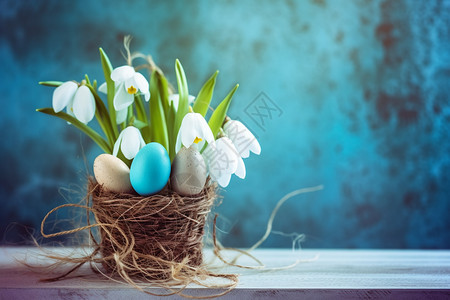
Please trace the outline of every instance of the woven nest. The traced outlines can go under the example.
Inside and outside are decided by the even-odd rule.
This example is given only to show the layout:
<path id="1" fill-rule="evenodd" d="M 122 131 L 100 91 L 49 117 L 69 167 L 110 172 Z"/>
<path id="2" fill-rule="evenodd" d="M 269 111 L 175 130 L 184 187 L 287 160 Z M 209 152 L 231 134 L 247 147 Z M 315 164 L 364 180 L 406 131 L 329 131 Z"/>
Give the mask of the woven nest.
<path id="1" fill-rule="evenodd" d="M 90 180 L 89 184 L 92 200 L 92 210 L 99 225 L 101 240 L 99 244 L 103 267 L 112 275 L 117 273 L 123 277 L 140 277 L 153 280 L 172 280 L 181 274 L 188 275 L 203 263 L 202 254 L 204 228 L 207 216 L 216 198 L 216 185 L 209 181 L 201 193 L 194 196 L 182 196 L 168 189 L 163 190 L 158 194 L 146 197 L 128 194 L 116 194 L 105 190 L 94 182 Z"/>

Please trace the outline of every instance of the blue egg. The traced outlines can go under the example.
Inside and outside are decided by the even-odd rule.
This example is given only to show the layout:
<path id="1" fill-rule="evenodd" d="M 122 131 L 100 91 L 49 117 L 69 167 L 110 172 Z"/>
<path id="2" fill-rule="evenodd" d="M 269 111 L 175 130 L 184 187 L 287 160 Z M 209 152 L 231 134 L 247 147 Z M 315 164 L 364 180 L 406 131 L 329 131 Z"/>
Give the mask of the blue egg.
<path id="1" fill-rule="evenodd" d="M 170 176 L 171 169 L 170 158 L 165 148 L 160 143 L 153 142 L 146 145 L 138 152 L 133 161 L 130 170 L 130 178 L 131 184 L 135 191 L 142 196 L 148 196 L 159 192 L 167 183 Z"/>

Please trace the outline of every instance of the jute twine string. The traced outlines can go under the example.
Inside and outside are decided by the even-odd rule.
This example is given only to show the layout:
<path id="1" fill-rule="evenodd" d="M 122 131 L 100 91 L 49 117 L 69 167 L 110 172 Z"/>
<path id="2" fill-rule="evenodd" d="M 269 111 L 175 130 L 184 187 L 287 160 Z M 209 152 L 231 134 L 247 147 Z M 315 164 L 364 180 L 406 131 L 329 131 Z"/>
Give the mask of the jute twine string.
<path id="1" fill-rule="evenodd" d="M 46 256 L 62 263 L 75 264 L 73 268 L 59 276 L 43 280 L 44 281 L 57 281 L 67 276 L 88 262 L 94 272 L 102 274 L 112 280 L 117 281 L 117 277 L 139 290 L 149 295 L 160 296 L 178 295 L 189 298 L 210 298 L 224 295 L 232 290 L 238 283 L 238 276 L 234 274 L 220 274 L 212 272 L 204 262 L 202 254 L 204 229 L 207 217 L 216 198 L 216 185 L 208 181 L 201 193 L 192 197 L 183 197 L 167 189 L 151 197 L 142 197 L 130 194 L 114 194 L 103 189 L 90 177 L 86 199 L 86 205 L 74 204 L 63 204 L 49 211 L 41 223 L 41 235 L 47 238 L 76 233 L 87 229 L 94 246 L 91 254 L 76 258 L 50 255 Z M 246 251 L 238 249 L 224 247 L 217 241 L 216 234 L 217 214 L 214 219 L 213 236 L 214 254 L 226 265 L 249 269 L 266 270 L 279 270 L 293 267 L 307 260 L 297 260 L 293 264 L 277 268 L 266 268 L 262 262 L 249 253 L 265 241 L 271 233 L 273 220 L 278 210 L 284 202 L 295 195 L 321 190 L 322 186 L 302 189 L 289 193 L 280 200 L 271 215 L 264 235 L 256 244 Z M 44 233 L 44 226 L 49 216 L 58 210 L 67 207 L 81 208 L 86 211 L 87 225 L 69 230 L 48 234 Z M 222 293 L 204 296 L 192 296 L 182 292 L 190 283 L 210 288 L 225 289 Z M 237 264 L 237 259 L 243 255 L 248 256 L 257 263 L 257 266 L 246 266 Z M 232 250 L 239 253 L 229 262 L 222 254 L 222 250 Z M 148 285 L 165 288 L 168 292 L 164 294 L 151 293 Z M 225 278 L 225 283 L 208 283 L 206 278 Z M 100 233 L 100 243 L 95 239 L 92 228 L 98 228 Z M 95 216 L 96 223 L 91 224 L 90 213 Z M 97 267 L 100 263 L 106 272 Z"/>

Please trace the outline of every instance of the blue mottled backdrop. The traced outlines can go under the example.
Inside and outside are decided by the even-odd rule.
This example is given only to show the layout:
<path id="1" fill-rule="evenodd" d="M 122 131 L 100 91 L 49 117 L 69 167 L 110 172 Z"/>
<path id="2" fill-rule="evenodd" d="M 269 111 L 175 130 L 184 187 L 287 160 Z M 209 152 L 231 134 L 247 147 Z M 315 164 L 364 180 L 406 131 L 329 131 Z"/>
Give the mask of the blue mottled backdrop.
<path id="1" fill-rule="evenodd" d="M 223 203 L 217 210 L 222 216 L 219 226 L 224 244 L 232 246 L 250 246 L 263 234 L 267 219 L 278 199 L 294 189 L 324 183 L 324 191 L 292 199 L 283 206 L 274 222 L 276 233 L 263 245 L 269 247 L 290 247 L 292 239 L 289 234 L 295 232 L 307 234 L 303 247 L 386 248 L 450 248 L 450 242 L 450 0 L 384 0 L 238 1 L 66 1 L 0 0 L 0 7 L 0 167 L 0 242 L 17 244 L 27 238 L 27 230 L 38 228 L 41 219 L 49 209 L 67 201 L 57 192 L 60 187 L 72 188 L 84 184 L 86 173 L 100 149 L 63 121 L 35 112 L 36 108 L 51 106 L 52 89 L 36 84 L 42 80 L 81 80 L 85 73 L 103 82 L 98 52 L 100 46 L 106 50 L 115 66 L 125 64 L 120 52 L 124 35 L 133 34 L 132 50 L 151 54 L 174 83 L 173 61 L 178 57 L 184 65 L 193 95 L 216 68 L 220 71 L 214 103 L 220 101 L 234 84 L 241 83 L 229 115 L 243 122 L 256 133 L 262 147 L 262 155 L 246 159 L 247 177 L 244 182 L 235 176 L 225 192 Z M 61 212 L 60 216 L 70 218 L 70 213 Z M 65 227 L 55 222 L 55 229 Z"/>

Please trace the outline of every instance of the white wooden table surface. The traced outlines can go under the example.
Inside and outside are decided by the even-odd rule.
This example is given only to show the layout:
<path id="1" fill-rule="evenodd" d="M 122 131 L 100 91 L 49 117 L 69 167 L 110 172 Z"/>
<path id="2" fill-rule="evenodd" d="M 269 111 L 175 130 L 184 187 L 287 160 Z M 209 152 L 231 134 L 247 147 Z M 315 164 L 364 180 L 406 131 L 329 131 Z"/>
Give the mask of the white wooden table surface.
<path id="1" fill-rule="evenodd" d="M 298 251 L 274 249 L 263 249 L 251 252 L 269 267 L 279 267 L 293 263 L 298 258 L 307 260 L 319 255 L 316 260 L 299 264 L 293 268 L 279 271 L 264 271 L 241 269 L 227 266 L 222 272 L 239 274 L 239 285 L 222 299 L 271 299 L 275 298 L 294 299 L 450 299 L 450 251 L 380 250 L 304 250 Z M 0 299 L 145 299 L 151 297 L 124 284 L 102 280 L 96 275 L 85 276 L 49 283 L 38 282 L 42 275 L 32 272 L 17 260 L 25 260 L 29 263 L 44 265 L 48 263 L 36 248 L 4 248 L 0 249 Z M 188 288 L 187 294 L 197 296 L 203 296 L 219 292 L 194 286 Z M 60 253 L 71 249 L 55 248 L 53 250 Z M 242 259 L 241 264 L 252 264 L 248 259 Z M 161 289 L 153 288 L 151 292 L 164 293 Z M 165 299 L 179 299 L 178 295 L 164 298 Z M 87 274 L 91 271 L 86 267 L 81 273 Z M 206 250 L 206 256 L 210 258 L 211 252 Z"/>

